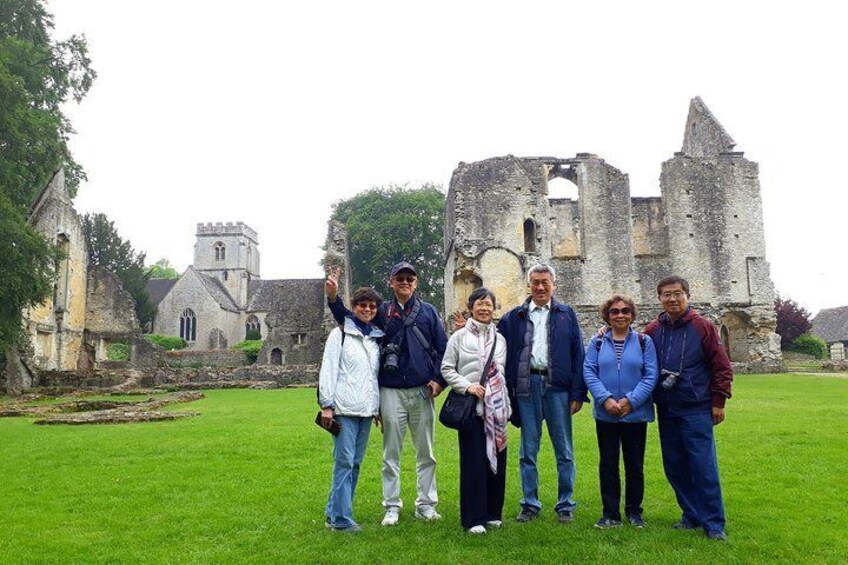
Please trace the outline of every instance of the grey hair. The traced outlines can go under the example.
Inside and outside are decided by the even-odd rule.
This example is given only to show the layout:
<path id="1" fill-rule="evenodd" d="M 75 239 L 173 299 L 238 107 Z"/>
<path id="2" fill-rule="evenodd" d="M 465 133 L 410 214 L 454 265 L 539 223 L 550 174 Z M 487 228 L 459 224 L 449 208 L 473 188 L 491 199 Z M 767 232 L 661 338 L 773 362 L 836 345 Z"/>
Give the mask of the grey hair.
<path id="1" fill-rule="evenodd" d="M 527 274 L 527 280 L 528 286 L 530 283 L 530 277 L 535 273 L 549 273 L 552 281 L 555 285 L 556 281 L 556 272 L 553 266 L 546 263 L 539 263 L 532 266 L 529 270 Z"/>

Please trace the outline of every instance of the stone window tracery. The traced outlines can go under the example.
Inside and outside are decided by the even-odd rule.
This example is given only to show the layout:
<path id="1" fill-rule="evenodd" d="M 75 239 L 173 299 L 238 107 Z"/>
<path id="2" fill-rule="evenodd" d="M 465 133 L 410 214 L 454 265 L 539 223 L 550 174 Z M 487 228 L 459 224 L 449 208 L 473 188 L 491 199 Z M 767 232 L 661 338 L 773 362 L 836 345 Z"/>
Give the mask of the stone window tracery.
<path id="1" fill-rule="evenodd" d="M 219 241 L 214 244 L 215 260 L 217 261 L 221 261 L 225 260 L 226 250 L 224 243 Z"/>
<path id="2" fill-rule="evenodd" d="M 187 342 L 192 342 L 196 341 L 197 321 L 195 314 L 189 307 L 181 314 L 180 321 L 180 337 Z"/>
<path id="3" fill-rule="evenodd" d="M 253 331 L 258 332 L 261 337 L 261 326 L 258 318 L 254 315 L 251 315 L 246 319 L 245 330 L 246 335 L 245 339 L 249 339 L 248 335 Z"/>

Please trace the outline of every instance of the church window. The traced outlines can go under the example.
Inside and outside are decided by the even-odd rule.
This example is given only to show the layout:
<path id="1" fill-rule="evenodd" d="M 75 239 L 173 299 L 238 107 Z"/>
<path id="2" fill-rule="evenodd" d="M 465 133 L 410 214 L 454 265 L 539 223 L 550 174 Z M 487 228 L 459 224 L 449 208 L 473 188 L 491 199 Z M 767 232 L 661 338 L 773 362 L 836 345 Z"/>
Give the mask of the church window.
<path id="1" fill-rule="evenodd" d="M 307 335 L 304 333 L 293 333 L 292 336 L 292 343 L 295 345 L 302 345 L 306 344 L 307 340 Z"/>
<path id="2" fill-rule="evenodd" d="M 221 261 L 225 260 L 225 247 L 224 243 L 219 241 L 214 244 L 215 260 L 217 261 Z"/>
<path id="3" fill-rule="evenodd" d="M 258 319 L 255 315 L 251 315 L 246 319 L 245 329 L 246 333 L 245 340 L 252 340 L 261 339 L 261 327 L 260 323 Z"/>
<path id="4" fill-rule="evenodd" d="M 54 298 L 54 309 L 57 311 L 65 311 L 68 306 L 68 293 L 70 273 L 70 263 L 69 250 L 70 252 L 69 238 L 64 234 L 60 234 L 57 239 L 57 246 L 61 252 L 61 257 L 56 266 L 56 274 L 57 276 L 54 288 L 55 295 Z"/>
<path id="5" fill-rule="evenodd" d="M 228 271 L 223 271 L 222 273 L 222 277 L 223 281 L 227 281 L 228 279 Z"/>
<path id="6" fill-rule="evenodd" d="M 188 342 L 192 342 L 196 341 L 197 322 L 195 314 L 189 307 L 182 314 L 180 318 L 180 337 Z"/>

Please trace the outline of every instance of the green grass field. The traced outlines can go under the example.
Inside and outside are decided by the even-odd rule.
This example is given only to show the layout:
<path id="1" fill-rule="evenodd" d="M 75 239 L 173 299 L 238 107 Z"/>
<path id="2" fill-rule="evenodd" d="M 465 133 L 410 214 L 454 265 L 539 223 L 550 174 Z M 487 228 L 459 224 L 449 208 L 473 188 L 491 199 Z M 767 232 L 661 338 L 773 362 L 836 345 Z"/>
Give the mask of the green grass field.
<path id="1" fill-rule="evenodd" d="M 457 446 L 454 432 L 436 425 L 441 522 L 428 524 L 413 521 L 414 463 L 409 442 L 404 454 L 403 491 L 407 505 L 397 528 L 380 527 L 380 434 L 374 429 L 355 500 L 355 513 L 365 532 L 356 536 L 331 532 L 323 527 L 323 508 L 330 482 L 331 437 L 312 423 L 316 409 L 314 389 L 209 391 L 205 400 L 172 408 L 202 412 L 201 417 L 171 422 L 101 426 L 35 426 L 29 419 L 0 419 L 0 562 L 5 563 L 397 563 L 555 563 L 575 561 L 640 563 L 767 562 L 845 563 L 848 556 L 848 379 L 836 377 L 739 375 L 726 422 L 716 429 L 730 540 L 727 544 L 708 541 L 701 532 L 672 531 L 671 525 L 680 517 L 673 496 L 663 476 L 655 424 L 650 427 L 646 462 L 645 531 L 627 527 L 603 532 L 591 527 L 600 515 L 594 424 L 586 408 L 575 419 L 578 510 L 573 524 L 560 525 L 551 509 L 556 495 L 551 445 L 544 439 L 540 462 L 543 512 L 539 520 L 521 525 L 514 522 L 519 500 L 517 431 L 511 427 L 505 527 L 484 536 L 468 536 L 459 526 Z"/>

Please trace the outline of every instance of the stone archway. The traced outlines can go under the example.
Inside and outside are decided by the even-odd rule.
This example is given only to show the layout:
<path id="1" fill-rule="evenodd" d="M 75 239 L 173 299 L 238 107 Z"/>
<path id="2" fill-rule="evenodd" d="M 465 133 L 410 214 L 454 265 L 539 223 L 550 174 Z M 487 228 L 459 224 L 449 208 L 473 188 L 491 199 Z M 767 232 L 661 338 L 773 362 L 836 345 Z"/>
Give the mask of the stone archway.
<path id="1" fill-rule="evenodd" d="M 720 328 L 722 341 L 731 361 L 741 363 L 747 363 L 751 361 L 748 340 L 748 329 L 750 321 L 749 316 L 742 312 L 731 311 L 724 314 L 720 320 L 721 324 Z"/>
<path id="2" fill-rule="evenodd" d="M 273 348 L 270 354 L 270 365 L 282 365 L 283 359 L 282 350 L 279 348 Z"/>

